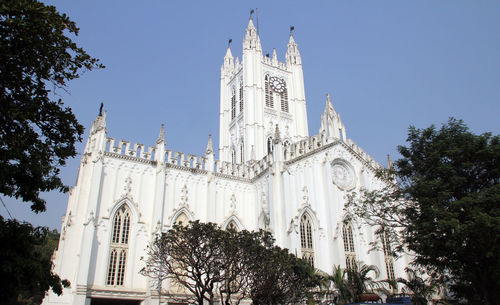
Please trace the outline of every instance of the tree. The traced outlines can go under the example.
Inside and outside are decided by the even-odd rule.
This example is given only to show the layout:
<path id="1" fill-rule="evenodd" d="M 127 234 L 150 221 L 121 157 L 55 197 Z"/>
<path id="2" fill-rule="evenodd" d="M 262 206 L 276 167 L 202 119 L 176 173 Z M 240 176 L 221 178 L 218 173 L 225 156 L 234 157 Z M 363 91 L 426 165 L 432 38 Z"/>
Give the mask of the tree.
<path id="1" fill-rule="evenodd" d="M 152 278 L 162 294 L 166 294 L 171 299 L 200 305 L 204 303 L 213 304 L 218 297 L 222 305 L 237 305 L 244 299 L 251 299 L 254 304 L 279 304 L 296 302 L 305 300 L 310 289 L 319 283 L 313 269 L 308 263 L 289 254 L 287 250 L 274 246 L 274 240 L 269 232 L 262 231 L 254 232 L 245 231 L 223 230 L 213 223 L 202 223 L 195 221 L 186 226 L 174 225 L 172 229 L 158 236 L 150 246 L 143 274 Z M 165 280 L 170 280 L 170 286 L 178 284 L 186 288 L 188 293 L 166 292 L 162 288 Z"/>
<path id="2" fill-rule="evenodd" d="M 213 305 L 216 295 L 216 288 L 224 279 L 221 269 L 223 253 L 220 246 L 223 241 L 223 231 L 218 229 L 214 223 L 201 223 L 197 221 L 185 226 L 176 223 L 171 230 L 158 236 L 149 248 L 146 266 L 142 273 L 155 279 L 160 290 L 164 279 L 169 279 L 171 284 L 178 285 L 186 288 L 190 295 L 184 297 L 183 301 L 203 305 L 205 301 Z"/>
<path id="3" fill-rule="evenodd" d="M 500 204 L 500 137 L 486 133 L 479 135 L 472 134 L 462 121 L 451 118 L 447 124 L 443 124 L 439 130 L 434 126 L 424 129 L 410 127 L 407 140 L 408 146 L 398 146 L 402 158 L 396 161 L 394 169 L 378 173 L 389 183 L 386 188 L 373 191 L 366 191 L 350 196 L 347 209 L 351 216 L 371 225 L 377 225 L 380 232 L 384 231 L 392 236 L 391 242 L 399 243 L 399 247 L 392 247 L 396 253 L 407 249 L 415 255 L 414 263 L 425 268 L 432 277 L 438 278 L 448 285 L 457 298 L 470 303 L 495 304 L 500 297 Z"/>
<path id="4" fill-rule="evenodd" d="M 351 268 L 346 268 L 347 289 L 349 290 L 352 302 L 358 302 L 362 301 L 362 295 L 368 293 L 374 293 L 374 289 L 380 286 L 380 283 L 375 280 L 380 274 L 378 268 L 374 265 L 370 265 L 362 264 L 358 262 Z M 370 276 L 372 272 L 375 276 L 374 278 Z"/>
<path id="5" fill-rule="evenodd" d="M 335 291 L 335 296 L 332 301 L 337 304 L 344 304 L 356 302 L 367 301 L 362 299 L 365 296 L 379 298 L 374 291 L 378 291 L 382 285 L 383 281 L 377 281 L 376 279 L 379 275 L 379 271 L 377 267 L 373 265 L 368 265 L 358 262 L 351 268 L 346 268 L 344 269 L 339 266 L 334 266 L 332 275 L 325 275 L 327 281 L 330 282 L 329 287 Z M 374 277 L 371 276 L 372 273 Z"/>
<path id="6" fill-rule="evenodd" d="M 0 193 L 32 203 L 31 209 L 37 213 L 45 210 L 45 200 L 40 197 L 40 192 L 55 190 L 64 191 L 68 190 L 59 177 L 59 167 L 65 165 L 67 158 L 76 156 L 75 143 L 81 140 L 83 128 L 76 119 L 70 108 L 64 106 L 63 102 L 52 98 L 55 89 L 65 89 L 68 81 L 78 78 L 81 71 L 104 67 L 70 39 L 69 35 L 78 35 L 79 28 L 64 14 L 59 14 L 54 6 L 47 6 L 35 0 L 3 0 L 0 5 Z"/>
<path id="7" fill-rule="evenodd" d="M 307 261 L 297 258 L 286 250 L 276 246 L 266 251 L 263 251 L 255 256 L 256 259 L 253 264 L 252 268 L 249 298 L 251 299 L 253 304 L 276 304 L 303 303 L 313 298 L 313 292 L 314 288 L 319 286 L 320 282 L 320 277 L 316 274 L 314 269 Z"/>
<path id="8" fill-rule="evenodd" d="M 400 278 L 395 281 L 404 285 L 402 289 L 403 294 L 411 296 L 412 304 L 419 305 L 427 305 L 429 301 L 435 293 L 438 292 L 439 285 L 430 278 L 428 277 L 424 279 L 413 269 L 407 269 L 408 279 Z"/>
<path id="9" fill-rule="evenodd" d="M 51 258 L 58 240 L 58 234 L 43 227 L 34 227 L 28 223 L 20 223 L 15 220 L 5 220 L 0 216 L 0 256 L 0 299 L 6 304 L 40 304 L 47 290 L 51 288 L 54 293 L 61 295 L 62 289 L 69 286 L 69 282 L 65 280 L 61 280 L 58 275 L 52 272 L 52 263 Z"/>
<path id="10" fill-rule="evenodd" d="M 332 275 L 327 275 L 326 277 L 327 281 L 332 282 L 327 287 L 335 290 L 334 303 L 339 304 L 345 304 L 351 301 L 351 294 L 348 286 L 346 274 L 346 270 L 341 268 L 339 264 L 338 266 L 334 266 Z"/>

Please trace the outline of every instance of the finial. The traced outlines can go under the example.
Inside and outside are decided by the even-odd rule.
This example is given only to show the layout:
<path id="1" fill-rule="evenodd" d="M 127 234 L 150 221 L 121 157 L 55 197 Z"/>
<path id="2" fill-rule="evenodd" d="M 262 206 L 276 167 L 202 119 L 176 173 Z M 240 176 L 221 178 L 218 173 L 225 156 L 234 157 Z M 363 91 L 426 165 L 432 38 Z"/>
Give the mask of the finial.
<path id="1" fill-rule="evenodd" d="M 275 133 L 275 137 L 274 142 L 275 144 L 280 142 L 280 133 L 279 129 L 278 124 L 276 124 Z"/>
<path id="2" fill-rule="evenodd" d="M 228 48 L 230 48 L 232 41 L 232 40 L 230 37 L 228 40 Z"/>
<path id="3" fill-rule="evenodd" d="M 165 132 L 164 128 L 164 124 L 161 124 L 161 127 L 159 135 L 157 141 L 157 143 L 164 142 L 164 136 Z"/>
<path id="4" fill-rule="evenodd" d="M 102 116 L 103 104 L 103 102 L 101 102 L 99 110 L 99 116 Z"/>
<path id="5" fill-rule="evenodd" d="M 389 155 L 388 153 L 387 158 L 388 169 L 392 170 L 393 168 L 393 163 L 390 157 L 390 153 Z"/>
<path id="6" fill-rule="evenodd" d="M 252 16 L 254 12 L 254 9 L 251 9 L 250 12 L 250 19 L 252 19 Z"/>
<path id="7" fill-rule="evenodd" d="M 331 94 L 327 93 L 326 92 L 327 102 L 330 102 L 331 104 L 331 100 L 330 95 Z"/>
<path id="8" fill-rule="evenodd" d="M 213 153 L 212 136 L 213 135 L 209 134 L 208 144 L 207 145 L 206 152 L 207 156 L 208 154 L 212 154 Z"/>
<path id="9" fill-rule="evenodd" d="M 290 26 L 290 35 L 292 36 L 293 35 L 294 27 L 295 26 Z"/>

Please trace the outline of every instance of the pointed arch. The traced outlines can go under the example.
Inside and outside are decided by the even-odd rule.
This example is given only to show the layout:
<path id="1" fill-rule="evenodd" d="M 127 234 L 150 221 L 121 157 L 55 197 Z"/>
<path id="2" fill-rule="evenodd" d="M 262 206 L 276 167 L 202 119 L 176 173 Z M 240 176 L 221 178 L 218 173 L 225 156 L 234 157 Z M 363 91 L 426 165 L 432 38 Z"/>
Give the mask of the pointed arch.
<path id="1" fill-rule="evenodd" d="M 267 154 L 271 154 L 273 151 L 273 138 L 272 136 L 268 136 L 266 143 L 267 147 Z"/>
<path id="2" fill-rule="evenodd" d="M 239 112 L 242 113 L 244 109 L 243 92 L 243 78 L 240 78 L 239 91 Z"/>
<path id="3" fill-rule="evenodd" d="M 282 93 L 280 94 L 281 100 L 280 98 L 281 106 L 281 111 L 284 112 L 288 113 L 289 111 L 288 95 L 287 90 L 286 82 L 285 81 L 285 86 Z"/>
<path id="4" fill-rule="evenodd" d="M 106 218 L 112 219 L 113 217 L 120 208 L 124 205 L 126 205 L 130 211 L 131 212 L 131 216 L 136 222 L 140 220 L 141 215 L 138 209 L 138 207 L 137 203 L 134 203 L 133 199 L 129 196 L 123 196 L 115 202 L 111 209 L 108 209 L 109 213 L 108 217 Z"/>
<path id="5" fill-rule="evenodd" d="M 172 216 L 170 218 L 170 227 L 171 227 L 179 221 L 177 220 L 186 221 L 187 218 L 187 222 L 195 220 L 192 212 L 186 207 L 182 207 L 174 212 Z"/>
<path id="6" fill-rule="evenodd" d="M 392 253 L 393 253 L 391 249 L 389 237 L 386 231 L 384 229 L 379 235 L 380 239 L 381 239 L 384 256 L 385 263 L 386 267 L 387 279 L 391 280 L 395 280 L 396 279 L 394 269 L 394 258 Z"/>
<path id="7" fill-rule="evenodd" d="M 270 85 L 270 78 L 269 74 L 266 74 L 264 78 L 265 82 L 265 103 L 266 107 L 273 108 L 274 108 L 274 103 L 273 96 Z"/>
<path id="8" fill-rule="evenodd" d="M 233 120 L 236 116 L 236 90 L 233 86 L 231 93 L 232 93 L 231 98 L 231 120 Z"/>
<path id="9" fill-rule="evenodd" d="M 127 202 L 123 202 L 118 206 L 114 212 L 112 220 L 112 225 L 110 243 L 110 247 L 106 280 L 106 286 L 124 286 L 125 278 L 125 274 L 129 245 L 131 224 L 132 220 L 132 212 Z"/>
<path id="10" fill-rule="evenodd" d="M 232 215 L 226 219 L 223 224 L 222 227 L 224 230 L 230 229 L 232 224 L 234 227 L 235 225 L 234 230 L 239 231 L 244 230 L 244 227 L 239 219 L 236 215 Z"/>
<path id="11" fill-rule="evenodd" d="M 314 267 L 314 251 L 313 230 L 312 221 L 309 213 L 303 213 L 301 214 L 299 228 L 300 226 L 300 238 L 301 250 L 302 258 L 306 260 Z"/>
<path id="12" fill-rule="evenodd" d="M 346 268 L 351 269 L 355 267 L 356 261 L 356 254 L 354 238 L 353 230 L 352 226 L 350 222 L 344 222 L 342 229 L 343 242 L 346 261 Z"/>
<path id="13" fill-rule="evenodd" d="M 288 157 L 289 149 L 291 144 L 289 143 L 291 143 L 289 139 L 285 139 L 283 142 L 283 154 L 286 161 L 287 155 Z"/>

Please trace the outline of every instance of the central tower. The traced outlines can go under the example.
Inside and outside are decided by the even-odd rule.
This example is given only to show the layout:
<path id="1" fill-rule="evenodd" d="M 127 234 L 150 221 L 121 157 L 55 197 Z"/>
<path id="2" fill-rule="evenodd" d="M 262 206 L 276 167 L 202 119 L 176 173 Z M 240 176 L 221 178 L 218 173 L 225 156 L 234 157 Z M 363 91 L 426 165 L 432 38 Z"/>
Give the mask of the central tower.
<path id="1" fill-rule="evenodd" d="M 254 160 L 259 160 L 272 151 L 272 142 L 275 135 L 276 126 L 280 131 L 280 136 L 284 146 L 309 137 L 302 65 L 300 53 L 292 34 L 290 34 L 286 55 L 286 63 L 279 62 L 274 48 L 272 58 L 268 55 L 263 56 L 260 38 L 250 17 L 243 42 L 243 53 L 241 63 L 238 57 L 234 58 L 229 45 L 221 67 L 220 90 L 220 112 L 219 157 L 221 161 L 236 163 L 243 163 Z"/>

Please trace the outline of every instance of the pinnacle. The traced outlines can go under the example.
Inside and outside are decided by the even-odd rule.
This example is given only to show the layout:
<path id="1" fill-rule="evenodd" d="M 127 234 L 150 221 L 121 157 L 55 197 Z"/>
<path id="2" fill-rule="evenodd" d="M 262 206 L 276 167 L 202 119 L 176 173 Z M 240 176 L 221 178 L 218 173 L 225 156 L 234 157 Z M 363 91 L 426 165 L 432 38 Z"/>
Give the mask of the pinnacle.
<path id="1" fill-rule="evenodd" d="M 225 56 L 225 57 L 229 57 L 231 58 L 233 57 L 232 54 L 230 46 L 228 46 Z"/>
<path id="2" fill-rule="evenodd" d="M 165 133 L 164 124 L 161 124 L 161 126 L 159 134 L 157 141 L 157 143 L 163 142 L 165 141 L 164 138 Z"/>
<path id="3" fill-rule="evenodd" d="M 248 29 L 255 29 L 255 28 L 252 18 L 250 18 L 249 21 L 247 28 Z"/>
<path id="4" fill-rule="evenodd" d="M 209 135 L 208 144 L 207 143 L 206 153 L 207 155 L 213 153 L 212 137 L 210 133 Z"/>
<path id="5" fill-rule="evenodd" d="M 334 113 L 335 111 L 333 105 L 331 101 L 330 95 L 328 92 L 326 95 L 325 112 L 325 113 L 331 111 Z"/>

